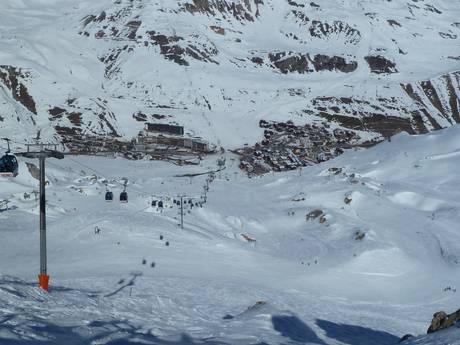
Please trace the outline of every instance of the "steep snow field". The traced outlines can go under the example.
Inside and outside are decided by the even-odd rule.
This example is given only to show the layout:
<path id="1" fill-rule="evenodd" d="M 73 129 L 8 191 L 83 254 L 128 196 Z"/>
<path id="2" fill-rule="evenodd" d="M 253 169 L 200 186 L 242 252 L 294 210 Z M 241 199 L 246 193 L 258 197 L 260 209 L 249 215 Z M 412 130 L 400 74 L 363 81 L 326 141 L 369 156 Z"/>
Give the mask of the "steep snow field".
<path id="1" fill-rule="evenodd" d="M 298 124 L 331 122 L 332 129 L 340 126 L 357 131 L 363 141 L 401 130 L 419 133 L 459 123 L 460 11 L 457 1 L 433 0 L 406 1 L 340 0 L 315 2 L 304 0 L 191 0 L 169 1 L 119 0 L 84 1 L 56 0 L 3 1 L 0 5 L 0 40 L 3 48 L 0 54 L 0 134 L 20 141 L 72 139 L 81 135 L 119 136 L 128 140 L 136 136 L 146 122 L 179 123 L 189 136 L 200 136 L 217 145 L 232 149 L 260 141 L 263 133 L 258 120 L 291 121 Z"/>
<path id="2" fill-rule="evenodd" d="M 169 199 L 184 194 L 200 202 L 207 176 L 176 177 L 186 173 L 195 174 L 217 169 L 213 158 L 196 167 L 178 167 L 159 162 L 67 156 L 63 161 L 48 160 L 48 253 L 51 287 L 48 295 L 35 287 L 38 268 L 38 207 L 32 191 L 38 188 L 23 159 L 20 174 L 15 180 L 0 180 L 0 199 L 10 200 L 9 209 L 0 213 L 0 344 L 7 344 L 251 344 L 327 344 L 376 345 L 395 344 L 403 334 L 424 334 L 434 312 L 440 310 L 453 311 L 460 307 L 459 288 L 460 236 L 457 230 L 460 220 L 459 163 L 459 126 L 423 136 L 401 134 L 367 151 L 349 151 L 337 159 L 304 170 L 249 179 L 238 172 L 238 160 L 228 154 L 226 168 L 210 183 L 206 203 L 201 207 L 186 208 L 184 229 L 179 228 L 178 207 Z M 413 340 L 413 344 L 460 344 L 459 331 L 449 331 Z M 104 202 L 105 178 L 117 199 L 123 177 L 128 179 L 129 204 Z M 307 221 L 306 215 L 317 208 L 324 215 Z M 164 200 L 164 211 L 151 206 L 151 200 Z"/>

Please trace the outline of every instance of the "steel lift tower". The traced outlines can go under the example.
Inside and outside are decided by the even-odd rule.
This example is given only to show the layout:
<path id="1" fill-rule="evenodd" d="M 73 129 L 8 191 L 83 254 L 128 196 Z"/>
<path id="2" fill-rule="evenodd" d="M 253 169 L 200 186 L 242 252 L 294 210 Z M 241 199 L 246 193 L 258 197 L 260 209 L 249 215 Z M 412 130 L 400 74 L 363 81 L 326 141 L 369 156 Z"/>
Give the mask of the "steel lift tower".
<path id="1" fill-rule="evenodd" d="M 39 287 L 48 292 L 49 282 L 49 276 L 47 270 L 47 256 L 46 233 L 46 205 L 45 182 L 45 164 L 46 158 L 64 159 L 64 153 L 57 151 L 57 145 L 51 144 L 38 144 L 36 145 L 27 145 L 27 152 L 18 153 L 17 155 L 33 159 L 39 159 L 39 168 L 40 172 L 39 179 L 39 189 L 40 211 L 40 262 Z"/>

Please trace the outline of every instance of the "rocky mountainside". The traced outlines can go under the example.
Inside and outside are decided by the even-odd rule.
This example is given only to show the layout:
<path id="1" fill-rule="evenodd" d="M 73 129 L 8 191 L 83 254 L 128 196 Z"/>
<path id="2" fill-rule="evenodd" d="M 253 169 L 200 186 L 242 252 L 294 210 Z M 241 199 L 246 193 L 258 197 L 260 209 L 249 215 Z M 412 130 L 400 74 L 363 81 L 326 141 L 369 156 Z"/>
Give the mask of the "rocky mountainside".
<path id="1" fill-rule="evenodd" d="M 136 137 L 146 122 L 183 125 L 186 137 L 200 137 L 227 150 L 243 148 L 252 155 L 260 145 L 279 150 L 281 144 L 305 150 L 312 128 L 323 133 L 316 145 L 329 144 L 325 153 L 318 149 L 309 151 L 310 159 L 317 160 L 318 154 L 334 155 L 341 152 L 334 143 L 352 145 L 381 140 L 398 132 L 423 133 L 460 123 L 460 9 L 457 3 L 438 0 L 329 0 L 318 2 L 302 0 L 187 0 L 174 1 L 120 0 L 88 1 L 52 0 L 31 0 L 0 4 L 0 39 L 4 48 L 0 53 L 0 134 L 21 141 L 48 140 L 72 142 L 83 138 L 87 135 L 128 141 Z M 264 122 L 285 125 L 279 131 L 269 132 Z M 287 122 L 293 133 L 285 131 Z"/>

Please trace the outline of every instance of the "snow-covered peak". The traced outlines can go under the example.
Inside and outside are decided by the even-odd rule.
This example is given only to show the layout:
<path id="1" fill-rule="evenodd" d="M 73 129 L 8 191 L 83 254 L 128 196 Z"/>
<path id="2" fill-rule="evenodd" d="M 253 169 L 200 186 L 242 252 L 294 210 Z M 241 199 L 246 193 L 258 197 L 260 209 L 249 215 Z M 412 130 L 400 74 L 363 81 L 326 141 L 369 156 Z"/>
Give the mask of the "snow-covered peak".
<path id="1" fill-rule="evenodd" d="M 459 10 L 455 3 L 437 0 L 415 1 L 341 1 L 205 0 L 159 1 L 127 0 L 81 1 L 77 3 L 63 0 L 49 2 L 33 0 L 1 4 L 0 38 L 5 48 L 0 54 L 1 115 L 0 134 L 22 141 L 31 141 L 35 138 L 51 141 L 74 141 L 86 135 L 118 137 L 126 141 L 136 137 L 146 122 L 173 123 L 184 127 L 187 136 L 198 136 L 227 149 L 251 146 L 263 139 L 263 129 L 259 127 L 260 119 L 279 122 L 293 121 L 297 126 L 314 123 L 326 129 L 325 124 L 355 131 L 363 141 L 378 140 L 402 130 L 412 133 L 420 133 L 449 126 L 460 121 L 459 108 L 459 61 L 458 45 L 460 33 Z"/>

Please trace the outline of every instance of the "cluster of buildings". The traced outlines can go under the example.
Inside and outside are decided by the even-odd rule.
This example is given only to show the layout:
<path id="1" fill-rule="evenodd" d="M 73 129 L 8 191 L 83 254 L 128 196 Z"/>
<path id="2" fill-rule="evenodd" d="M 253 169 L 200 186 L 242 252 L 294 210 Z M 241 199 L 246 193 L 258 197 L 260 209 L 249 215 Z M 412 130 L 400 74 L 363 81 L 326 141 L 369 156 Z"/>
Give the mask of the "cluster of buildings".
<path id="1" fill-rule="evenodd" d="M 235 151 L 241 156 L 240 168 L 246 171 L 250 175 L 258 175 L 273 171 L 281 171 L 294 170 L 306 166 L 315 164 L 327 160 L 343 153 L 344 149 L 352 147 L 355 142 L 359 139 L 355 132 L 341 129 L 330 130 L 326 125 L 309 124 L 302 126 L 296 126 L 291 121 L 285 122 L 269 122 L 262 119 L 259 124 L 261 128 L 264 128 L 264 136 L 263 140 L 252 147 L 246 147 Z"/>
<path id="2" fill-rule="evenodd" d="M 210 145 L 207 141 L 196 137 L 188 137 L 184 135 L 184 128 L 181 126 L 157 123 L 146 123 L 144 128 L 138 135 L 138 136 L 130 141 L 123 141 L 118 138 L 87 135 L 74 136 L 71 141 L 65 143 L 67 147 L 72 153 L 96 155 L 105 155 L 111 153 L 119 153 L 124 154 L 127 158 L 138 159 L 142 158 L 148 155 L 154 159 L 167 160 L 170 158 L 175 161 L 180 157 L 186 157 L 186 159 L 193 157 L 198 157 L 215 152 L 215 147 Z"/>
<path id="3" fill-rule="evenodd" d="M 140 132 L 134 145 L 136 151 L 161 151 L 170 152 L 171 150 L 175 152 L 194 153 L 208 154 L 214 152 L 215 148 L 211 148 L 208 142 L 200 138 L 186 137 L 184 135 L 184 128 L 181 126 L 166 124 L 158 124 L 146 123 L 144 130 Z"/>

